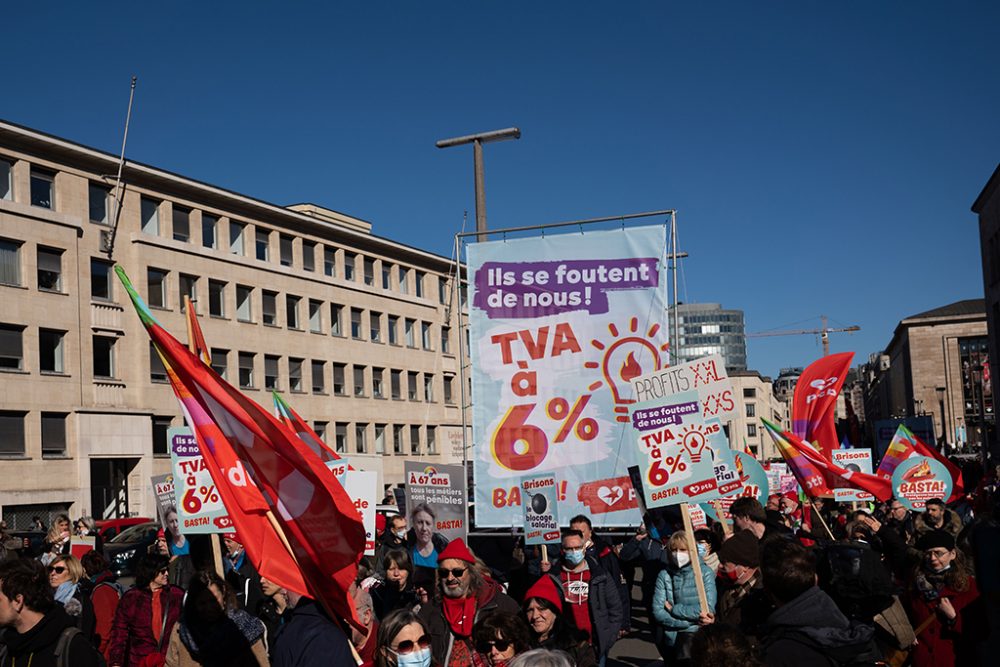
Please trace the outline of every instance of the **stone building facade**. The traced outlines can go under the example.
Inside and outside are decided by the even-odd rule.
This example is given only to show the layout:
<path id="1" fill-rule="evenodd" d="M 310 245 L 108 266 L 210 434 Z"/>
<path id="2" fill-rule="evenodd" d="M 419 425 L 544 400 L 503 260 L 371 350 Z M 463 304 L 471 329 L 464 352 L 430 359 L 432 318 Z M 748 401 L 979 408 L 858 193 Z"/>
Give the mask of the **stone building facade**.
<path id="1" fill-rule="evenodd" d="M 761 417 L 784 428 L 789 428 L 789 405 L 781 400 L 774 394 L 772 379 L 752 370 L 730 372 L 729 376 L 734 388 L 737 417 L 729 423 L 730 442 L 733 448 L 742 451 L 744 442 L 759 460 L 779 459 L 780 455 L 769 436 L 765 432 L 761 423 Z"/>
<path id="2" fill-rule="evenodd" d="M 1000 360 L 1000 163 L 992 175 L 972 206 L 972 211 L 977 214 L 979 223 L 980 245 L 989 346 L 990 368 L 996 369 Z M 994 455 L 1000 455 L 1000 438 L 994 429 L 990 443 Z"/>

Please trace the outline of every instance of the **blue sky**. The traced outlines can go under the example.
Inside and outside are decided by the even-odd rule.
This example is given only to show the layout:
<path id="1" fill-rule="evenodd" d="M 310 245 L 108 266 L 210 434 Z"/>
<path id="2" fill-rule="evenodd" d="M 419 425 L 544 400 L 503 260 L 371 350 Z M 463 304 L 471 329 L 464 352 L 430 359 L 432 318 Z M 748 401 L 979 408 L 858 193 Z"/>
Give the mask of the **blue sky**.
<path id="1" fill-rule="evenodd" d="M 517 124 L 523 139 L 486 147 L 487 209 L 491 228 L 507 227 L 669 208 L 677 209 L 684 260 L 681 299 L 714 302 L 746 310 L 748 330 L 818 327 L 821 312 L 842 325 L 859 324 L 863 332 L 833 337 L 833 351 L 855 350 L 859 361 L 886 345 L 899 318 L 982 293 L 977 226 L 970 206 L 1000 159 L 1000 4 L 985 2 L 444 3 L 102 3 L 15 4 L 5 9 L 5 52 L 10 54 L 0 90 L 0 117 L 114 153 L 119 145 L 131 73 L 140 77 L 128 154 L 134 159 L 280 204 L 312 201 L 372 221 L 378 234 L 449 256 L 465 210 L 474 225 L 470 148 L 435 149 L 437 139 Z M 751 340 L 749 365 L 772 375 L 781 366 L 806 364 L 822 353 L 813 335 Z"/>

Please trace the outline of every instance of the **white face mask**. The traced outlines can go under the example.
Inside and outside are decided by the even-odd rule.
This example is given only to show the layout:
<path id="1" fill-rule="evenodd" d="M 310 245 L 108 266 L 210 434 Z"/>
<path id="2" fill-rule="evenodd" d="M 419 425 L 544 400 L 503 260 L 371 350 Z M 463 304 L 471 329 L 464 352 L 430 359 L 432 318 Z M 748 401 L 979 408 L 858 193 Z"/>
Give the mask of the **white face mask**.
<path id="1" fill-rule="evenodd" d="M 678 568 L 682 568 L 690 563 L 690 557 L 687 551 L 671 551 L 671 557 L 674 562 Z"/>
<path id="2" fill-rule="evenodd" d="M 407 531 L 405 529 L 401 530 L 393 531 L 393 533 L 399 540 L 405 539 Z"/>

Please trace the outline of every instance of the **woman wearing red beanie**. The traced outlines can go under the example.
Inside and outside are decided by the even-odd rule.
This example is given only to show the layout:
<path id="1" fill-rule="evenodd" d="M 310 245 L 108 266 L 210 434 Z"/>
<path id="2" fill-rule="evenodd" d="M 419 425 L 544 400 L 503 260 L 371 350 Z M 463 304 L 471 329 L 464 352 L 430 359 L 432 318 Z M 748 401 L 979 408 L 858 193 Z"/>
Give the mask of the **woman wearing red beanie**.
<path id="1" fill-rule="evenodd" d="M 561 587 L 551 575 L 545 574 L 527 591 L 524 601 L 524 611 L 526 619 L 534 637 L 534 647 L 565 651 L 578 667 L 597 667 L 597 659 L 592 647 L 574 623 L 572 614 L 565 614 Z"/>

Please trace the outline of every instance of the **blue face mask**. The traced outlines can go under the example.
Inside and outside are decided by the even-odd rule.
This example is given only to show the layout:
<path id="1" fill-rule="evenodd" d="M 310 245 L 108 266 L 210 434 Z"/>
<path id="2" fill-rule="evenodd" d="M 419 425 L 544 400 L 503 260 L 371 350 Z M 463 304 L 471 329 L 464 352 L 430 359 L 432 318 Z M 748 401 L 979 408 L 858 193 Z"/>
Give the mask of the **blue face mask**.
<path id="1" fill-rule="evenodd" d="M 567 562 L 573 565 L 578 565 L 583 561 L 584 557 L 584 550 L 573 550 L 564 552 L 564 557 Z"/>
<path id="2" fill-rule="evenodd" d="M 396 654 L 398 667 L 430 667 L 431 663 L 431 650 L 429 646 L 406 654 Z"/>
<path id="3" fill-rule="evenodd" d="M 700 557 L 704 559 L 707 554 L 707 548 L 705 544 L 699 543 L 697 545 L 697 551 Z"/>

